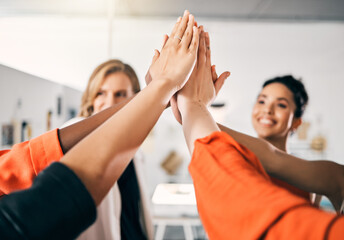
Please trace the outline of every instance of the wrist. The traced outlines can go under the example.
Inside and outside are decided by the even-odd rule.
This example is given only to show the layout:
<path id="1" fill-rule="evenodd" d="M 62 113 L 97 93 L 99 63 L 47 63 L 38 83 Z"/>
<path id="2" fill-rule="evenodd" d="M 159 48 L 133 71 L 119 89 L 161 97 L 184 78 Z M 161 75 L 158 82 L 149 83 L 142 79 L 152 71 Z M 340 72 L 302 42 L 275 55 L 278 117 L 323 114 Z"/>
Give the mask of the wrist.
<path id="1" fill-rule="evenodd" d="M 153 80 L 147 87 L 153 88 L 158 94 L 164 96 L 164 101 L 166 101 L 166 105 L 168 103 L 171 98 L 175 93 L 176 92 L 176 88 L 175 84 L 171 84 L 171 81 L 162 79 L 158 79 L 160 80 Z"/>
<path id="2" fill-rule="evenodd" d="M 194 100 L 184 99 L 186 100 L 180 101 L 178 103 L 178 107 L 181 114 L 182 118 L 185 118 L 187 114 L 191 114 L 198 111 L 207 111 L 207 106 L 203 102 Z"/>

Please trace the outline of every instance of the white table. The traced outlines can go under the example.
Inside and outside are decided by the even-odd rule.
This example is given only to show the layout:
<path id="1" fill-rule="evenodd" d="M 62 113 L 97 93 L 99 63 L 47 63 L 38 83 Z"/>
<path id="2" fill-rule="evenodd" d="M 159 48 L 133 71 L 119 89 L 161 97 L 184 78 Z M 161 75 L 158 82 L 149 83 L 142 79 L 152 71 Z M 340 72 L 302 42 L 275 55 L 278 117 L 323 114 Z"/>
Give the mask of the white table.
<path id="1" fill-rule="evenodd" d="M 155 240 L 162 240 L 165 234 L 166 226 L 182 226 L 184 231 L 184 235 L 186 240 L 193 240 L 194 238 L 192 230 L 192 226 L 200 226 L 201 222 L 199 218 L 197 209 L 196 202 L 193 185 L 191 184 L 159 184 L 156 188 L 152 197 L 153 207 L 154 223 L 157 227 L 155 236 Z"/>

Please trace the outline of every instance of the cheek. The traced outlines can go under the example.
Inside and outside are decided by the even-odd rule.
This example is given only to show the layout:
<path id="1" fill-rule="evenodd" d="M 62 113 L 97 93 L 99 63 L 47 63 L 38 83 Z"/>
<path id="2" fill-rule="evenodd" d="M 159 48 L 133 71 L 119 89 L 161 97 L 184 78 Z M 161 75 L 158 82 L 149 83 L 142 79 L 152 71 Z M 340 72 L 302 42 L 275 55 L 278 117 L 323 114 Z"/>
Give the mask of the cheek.
<path id="1" fill-rule="evenodd" d="M 257 121 L 257 116 L 259 111 L 258 111 L 256 107 L 253 107 L 251 115 L 251 123 L 254 128 L 255 129 L 256 129 Z"/>
<path id="2" fill-rule="evenodd" d="M 252 120 L 256 117 L 259 112 L 259 107 L 256 105 L 255 105 L 252 110 L 252 115 L 251 113 Z"/>
<path id="3" fill-rule="evenodd" d="M 104 102 L 102 98 L 98 97 L 94 100 L 93 105 L 95 114 L 96 113 L 100 111 L 102 106 L 104 105 Z"/>
<path id="4" fill-rule="evenodd" d="M 293 118 L 293 114 L 292 114 L 289 112 L 281 112 L 283 113 L 279 113 L 278 115 L 281 122 L 284 126 L 289 128 L 290 126 L 291 128 Z"/>
<path id="5" fill-rule="evenodd" d="M 126 99 L 127 98 L 132 97 L 134 95 L 134 91 L 131 89 L 127 91 Z"/>

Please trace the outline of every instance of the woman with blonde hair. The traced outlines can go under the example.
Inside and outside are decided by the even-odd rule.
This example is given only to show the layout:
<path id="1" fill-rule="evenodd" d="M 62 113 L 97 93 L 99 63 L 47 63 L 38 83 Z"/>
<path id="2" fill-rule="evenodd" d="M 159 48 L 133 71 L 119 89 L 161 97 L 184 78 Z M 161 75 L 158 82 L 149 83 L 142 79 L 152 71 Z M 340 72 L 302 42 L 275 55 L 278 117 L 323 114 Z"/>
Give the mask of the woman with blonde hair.
<path id="1" fill-rule="evenodd" d="M 151 215 L 149 211 L 149 201 L 146 195 L 142 153 L 140 151 L 135 154 L 133 159 L 117 182 L 113 186 L 98 208 L 98 217 L 95 223 L 80 236 L 79 239 L 153 239 L 153 227 Z M 140 86 L 138 78 L 135 72 L 131 66 L 116 59 L 111 59 L 97 66 L 91 75 L 88 82 L 86 89 L 83 94 L 79 115 L 79 117 L 67 122 L 65 126 L 97 113 L 116 104 L 124 105 L 140 91 Z"/>
<path id="2" fill-rule="evenodd" d="M 135 72 L 131 66 L 122 62 L 122 61 L 116 59 L 112 59 L 101 64 L 94 70 L 89 79 L 86 89 L 83 94 L 82 99 L 81 106 L 79 114 L 80 117 L 88 117 L 92 115 L 95 111 L 94 107 L 94 103 L 95 99 L 99 96 L 99 91 L 106 80 L 109 76 L 118 75 L 118 73 L 123 73 L 127 77 L 129 81 L 123 81 L 121 91 L 118 91 L 116 98 L 119 103 L 122 98 L 126 98 L 132 96 L 140 91 L 140 86 L 138 78 Z M 97 108 L 96 111 L 100 111 Z"/>

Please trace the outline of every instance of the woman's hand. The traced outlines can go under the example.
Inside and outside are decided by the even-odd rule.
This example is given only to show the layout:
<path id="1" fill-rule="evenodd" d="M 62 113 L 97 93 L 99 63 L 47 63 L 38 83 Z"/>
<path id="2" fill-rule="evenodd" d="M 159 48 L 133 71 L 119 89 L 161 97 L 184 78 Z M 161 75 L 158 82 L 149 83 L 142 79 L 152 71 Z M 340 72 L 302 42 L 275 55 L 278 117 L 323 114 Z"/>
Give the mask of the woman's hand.
<path id="1" fill-rule="evenodd" d="M 154 83 L 155 82 L 162 82 L 173 88 L 174 92 L 178 91 L 184 86 L 190 75 L 194 67 L 196 61 L 199 42 L 199 33 L 197 29 L 194 25 L 194 19 L 193 15 L 190 15 L 188 11 L 185 11 L 183 18 L 179 18 L 172 31 L 171 35 L 167 40 L 160 53 L 156 50 L 149 72 Z"/>
<path id="2" fill-rule="evenodd" d="M 198 59 L 195 67 L 191 75 L 189 80 L 186 84 L 184 88 L 178 93 L 178 97 L 174 96 L 171 100 L 171 104 L 173 113 L 176 119 L 179 123 L 183 123 L 182 122 L 181 116 L 178 108 L 182 104 L 186 103 L 185 101 L 201 102 L 205 105 L 209 105 L 213 100 L 220 90 L 225 80 L 231 74 L 228 72 L 224 72 L 218 78 L 214 64 L 212 67 L 211 65 L 210 42 L 208 33 L 204 32 L 202 25 L 199 29 L 201 33 L 200 38 L 200 43 L 198 51 Z M 176 103 L 178 98 L 178 104 Z"/>
<path id="3" fill-rule="evenodd" d="M 184 105 L 188 102 L 196 102 L 208 106 L 212 102 L 215 97 L 215 91 L 211 73 L 211 67 L 209 59 L 207 56 L 207 51 L 205 41 L 205 32 L 201 31 L 199 49 L 198 54 L 198 58 L 194 69 L 191 75 L 189 80 L 186 84 L 183 89 L 178 92 L 177 99 L 177 103 L 180 110 L 183 111 Z"/>
<path id="4" fill-rule="evenodd" d="M 152 77 L 150 73 L 150 67 L 152 66 L 150 66 L 145 76 L 145 81 L 147 86 L 152 80 Z M 162 48 L 164 47 L 166 43 L 169 38 L 167 34 L 165 34 L 163 38 L 163 41 Z M 153 62 L 153 60 L 157 58 L 160 54 L 160 52 L 156 49 L 155 48 L 154 53 L 153 59 L 151 65 Z M 179 17 L 177 22 L 179 22 L 181 18 L 182 17 Z"/>

